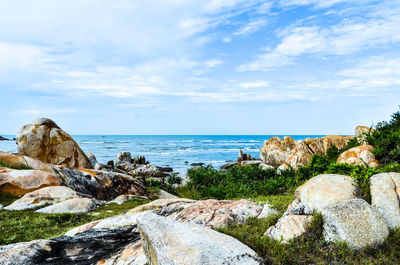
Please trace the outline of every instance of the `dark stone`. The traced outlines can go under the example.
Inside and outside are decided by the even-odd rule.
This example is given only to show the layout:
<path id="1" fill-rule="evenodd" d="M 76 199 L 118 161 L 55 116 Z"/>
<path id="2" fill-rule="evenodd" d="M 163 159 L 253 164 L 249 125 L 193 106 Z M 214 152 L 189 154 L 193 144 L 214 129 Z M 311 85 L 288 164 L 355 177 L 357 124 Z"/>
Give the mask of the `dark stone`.
<path id="1" fill-rule="evenodd" d="M 221 169 L 223 171 L 228 169 L 238 164 L 236 163 L 228 163 L 223 165 L 220 167 L 220 171 Z"/>
<path id="2" fill-rule="evenodd" d="M 124 249 L 127 245 L 140 239 L 140 235 L 137 226 L 133 227 L 110 229 L 90 229 L 84 232 L 71 237 L 67 236 L 58 237 L 48 240 L 39 240 L 23 243 L 18 243 L 0 247 L 0 264 L 5 265 L 15 265 L 24 264 L 28 265 L 35 264 L 43 264 L 47 265 L 54 264 L 75 264 L 79 265 L 90 264 L 95 264 L 99 261 L 110 257 Z"/>
<path id="3" fill-rule="evenodd" d="M 109 161 L 108 161 L 106 165 L 112 167 L 114 167 L 114 162 L 115 161 L 111 160 Z"/>
<path id="4" fill-rule="evenodd" d="M 203 163 L 191 163 L 190 165 L 194 167 L 200 167 L 206 165 Z"/>
<path id="5" fill-rule="evenodd" d="M 173 168 L 169 167 L 161 167 L 157 166 L 157 169 L 161 171 L 162 172 L 173 172 Z"/>
<path id="6" fill-rule="evenodd" d="M 10 140 L 4 137 L 0 136 L 0 141 L 1 141 Z"/>

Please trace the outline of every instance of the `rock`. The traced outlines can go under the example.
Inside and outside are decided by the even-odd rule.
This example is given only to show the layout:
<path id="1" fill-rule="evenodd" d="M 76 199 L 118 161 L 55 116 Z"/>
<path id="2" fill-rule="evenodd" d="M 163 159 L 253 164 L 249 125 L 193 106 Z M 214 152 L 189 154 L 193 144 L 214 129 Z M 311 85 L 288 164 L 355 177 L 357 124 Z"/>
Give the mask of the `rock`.
<path id="1" fill-rule="evenodd" d="M 158 198 L 161 199 L 178 199 L 178 197 L 171 194 L 161 189 L 160 189 L 158 194 Z"/>
<path id="2" fill-rule="evenodd" d="M 356 190 L 357 188 L 353 178 L 348 176 L 331 174 L 326 174 L 322 175 L 319 175 L 310 179 L 303 185 L 296 189 L 295 194 L 295 200 L 288 209 L 293 213 L 301 208 L 304 214 L 311 214 L 315 211 L 319 211 L 326 206 L 333 203 L 344 201 L 356 198 Z"/>
<path id="3" fill-rule="evenodd" d="M 251 165 L 259 165 L 263 163 L 261 160 L 244 160 L 246 161 L 242 161 L 240 165 L 242 166 Z"/>
<path id="4" fill-rule="evenodd" d="M 372 206 L 375 207 L 385 220 L 389 228 L 393 229 L 400 226 L 400 204 L 399 200 L 400 196 L 400 173 L 383 173 L 372 176 L 370 180 L 370 189 L 372 202 Z"/>
<path id="5" fill-rule="evenodd" d="M 360 249 L 366 247 L 375 246 L 381 244 L 389 236 L 389 229 L 381 215 L 371 206 L 368 203 L 361 199 L 352 199 L 354 200 L 341 201 L 331 204 L 326 207 L 321 209 L 321 213 L 324 221 L 324 236 L 326 241 L 331 242 L 344 241 L 353 249 Z"/>
<path id="6" fill-rule="evenodd" d="M 364 145 L 367 144 L 367 140 L 366 139 L 369 134 L 373 134 L 375 131 L 375 130 L 369 127 L 365 126 L 357 126 L 355 130 L 356 137 L 359 143 L 364 144 Z"/>
<path id="7" fill-rule="evenodd" d="M 1 141 L 10 140 L 4 137 L 0 136 L 0 141 Z"/>
<path id="8" fill-rule="evenodd" d="M 49 204 L 51 205 L 65 200 L 83 197 L 75 191 L 67 187 L 63 186 L 52 186 L 50 187 L 46 187 L 26 194 L 21 198 L 15 201 L 10 205 L 4 208 L 7 210 L 23 210 L 28 209 L 39 208 Z"/>
<path id="9" fill-rule="evenodd" d="M 291 169 L 291 168 L 288 164 L 284 163 L 280 165 L 277 169 L 277 173 L 280 174 L 284 171 Z"/>
<path id="10" fill-rule="evenodd" d="M 36 158 L 44 162 L 59 165 L 63 164 L 71 167 L 92 168 L 90 161 L 85 154 L 71 136 L 61 129 L 50 119 L 41 118 L 35 120 L 30 124 L 23 126 L 17 135 L 16 139 L 19 154 L 29 156 L 33 158 Z"/>
<path id="11" fill-rule="evenodd" d="M 268 228 L 264 235 L 279 241 L 283 243 L 287 243 L 291 240 L 300 236 L 306 232 L 307 227 L 312 221 L 312 215 L 299 215 L 295 214 L 285 213 L 278 221 L 275 225 Z"/>
<path id="12" fill-rule="evenodd" d="M 89 160 L 92 167 L 92 168 L 96 168 L 95 167 L 98 162 L 95 155 L 91 153 L 90 153 L 88 154 L 87 155 L 87 156 Z"/>
<path id="13" fill-rule="evenodd" d="M 339 149 L 345 147 L 348 141 L 355 137 L 349 136 L 340 136 L 333 135 L 320 138 L 308 138 L 303 141 L 301 140 L 296 141 L 292 138 L 288 136 L 283 137 L 283 140 L 279 137 L 273 137 L 264 143 L 260 153 L 260 157 L 265 163 L 274 167 L 278 167 L 285 163 L 295 169 L 298 167 L 307 165 L 310 161 L 312 154 L 325 154 L 330 147 L 335 146 Z"/>
<path id="14" fill-rule="evenodd" d="M 137 196 L 136 195 L 132 195 L 127 194 L 123 195 L 119 195 L 118 197 L 113 200 L 108 202 L 109 203 L 115 203 L 119 205 L 120 205 L 127 202 L 137 198 Z"/>
<path id="15" fill-rule="evenodd" d="M 133 243 L 132 243 L 125 247 L 122 251 L 107 259 L 102 260 L 98 261 L 97 265 L 98 264 L 105 265 L 121 265 L 125 264 L 136 265 L 145 265 L 150 264 L 147 262 L 149 262 L 145 254 L 143 249 L 141 240 L 138 241 Z"/>
<path id="16" fill-rule="evenodd" d="M 115 161 L 111 160 L 109 161 L 108 161 L 106 165 L 112 167 L 114 167 L 114 162 Z"/>
<path id="17" fill-rule="evenodd" d="M 29 242 L 18 243 L 4 246 L 0 246 L 0 264 L 5 265 L 17 265 L 24 264 L 28 265 L 39 264 L 75 264 L 79 265 L 88 264 L 96 264 L 96 262 L 107 259 L 111 256 L 122 251 L 129 245 L 139 240 L 139 233 L 136 227 L 118 227 L 120 228 L 98 229 L 91 229 L 73 236 L 64 236 L 58 237 L 48 240 L 37 240 Z"/>
<path id="18" fill-rule="evenodd" d="M 102 170 L 80 169 L 51 165 L 53 164 L 47 164 L 35 159 L 24 156 L 16 155 L 0 151 L 0 161 L 14 167 L 28 167 L 48 172 L 55 176 L 60 180 L 62 184 L 67 186 L 80 193 L 87 194 L 92 196 L 100 200 L 111 200 L 120 195 L 127 194 L 131 194 L 140 196 L 144 195 L 146 190 L 140 179 L 130 175 Z"/>
<path id="19" fill-rule="evenodd" d="M 146 213 L 138 216 L 138 224 L 143 244 L 144 250 L 151 264 L 175 265 L 182 264 L 244 264 L 249 265 L 262 263 L 262 259 L 251 249 L 237 240 L 231 237 L 200 225 L 177 222 L 167 218 L 151 213 Z"/>
<path id="20" fill-rule="evenodd" d="M 261 168 L 263 170 L 276 169 L 274 167 L 267 164 L 263 162 L 259 164 L 259 168 Z"/>
<path id="21" fill-rule="evenodd" d="M 228 169 L 233 167 L 237 165 L 237 163 L 229 163 L 222 165 L 220 168 L 220 170 L 226 171 Z"/>
<path id="22" fill-rule="evenodd" d="M 173 168 L 169 167 L 164 167 L 156 166 L 157 169 L 162 172 L 173 172 Z"/>
<path id="23" fill-rule="evenodd" d="M 86 213 L 93 210 L 94 209 L 100 204 L 96 203 L 93 199 L 85 198 L 73 198 L 75 199 L 71 199 L 60 202 L 59 203 L 36 210 L 36 212 L 43 213 Z"/>
<path id="24" fill-rule="evenodd" d="M 244 157 L 243 152 L 240 148 L 238 155 L 238 158 L 237 163 L 240 164 L 241 164 L 242 161 L 244 161 Z"/>
<path id="25" fill-rule="evenodd" d="M 205 165 L 204 163 L 191 163 L 190 166 L 195 167 L 201 167 Z"/>
<path id="26" fill-rule="evenodd" d="M 131 153 L 129 152 L 120 152 L 117 156 L 115 165 L 118 166 L 123 162 L 125 162 L 131 164 L 132 162 Z"/>
<path id="27" fill-rule="evenodd" d="M 179 198 L 177 199 L 160 199 L 128 211 L 128 214 L 136 214 L 146 211 L 150 211 L 162 216 L 169 217 L 178 221 L 200 224 L 213 228 L 223 227 L 230 223 L 235 223 L 244 224 L 249 217 L 263 218 L 278 212 L 270 207 L 270 205 L 260 205 L 250 201 L 244 200 L 233 201 L 225 200 L 212 200 L 214 199 L 197 201 Z"/>
<path id="28" fill-rule="evenodd" d="M 362 145 L 364 146 L 360 146 L 352 148 L 342 153 L 339 157 L 337 161 L 337 163 L 345 163 L 351 165 L 360 165 L 370 167 L 376 167 L 380 164 L 379 163 L 376 159 L 374 153 L 373 155 L 372 151 L 374 147 L 370 145 Z"/>
<path id="29" fill-rule="evenodd" d="M 2 206 L 4 205 L 0 204 L 0 210 L 4 207 Z"/>
<path id="30" fill-rule="evenodd" d="M 19 196 L 35 190 L 37 190 L 47 186 L 56 186 L 62 184 L 60 179 L 54 175 L 47 172 L 42 171 L 38 170 L 17 170 L 1 167 L 0 168 L 0 194 L 7 194 Z"/>

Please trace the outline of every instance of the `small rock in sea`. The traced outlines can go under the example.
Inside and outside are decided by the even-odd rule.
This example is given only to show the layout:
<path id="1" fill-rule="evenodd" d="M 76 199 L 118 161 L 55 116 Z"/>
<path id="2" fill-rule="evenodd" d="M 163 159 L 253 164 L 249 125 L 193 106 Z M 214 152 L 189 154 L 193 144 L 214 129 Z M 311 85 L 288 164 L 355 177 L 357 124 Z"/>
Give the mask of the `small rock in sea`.
<path id="1" fill-rule="evenodd" d="M 204 163 L 191 163 L 190 165 L 194 167 L 199 167 L 204 166 Z"/>
<path id="2" fill-rule="evenodd" d="M 4 137 L 0 136 L 0 141 L 8 140 L 10 140 Z"/>
<path id="3" fill-rule="evenodd" d="M 190 162 L 186 161 L 183 163 L 187 164 Z"/>
<path id="4" fill-rule="evenodd" d="M 114 162 L 115 161 L 111 160 L 109 161 L 108 161 L 106 165 L 109 166 L 114 167 Z"/>

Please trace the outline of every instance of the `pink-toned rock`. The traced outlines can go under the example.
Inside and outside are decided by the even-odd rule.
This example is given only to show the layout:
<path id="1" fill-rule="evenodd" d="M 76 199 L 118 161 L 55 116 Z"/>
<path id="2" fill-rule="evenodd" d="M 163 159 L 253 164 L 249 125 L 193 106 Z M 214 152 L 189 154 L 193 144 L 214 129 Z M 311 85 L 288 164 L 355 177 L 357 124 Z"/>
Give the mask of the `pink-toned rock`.
<path id="1" fill-rule="evenodd" d="M 373 146 L 369 145 L 362 145 L 364 146 L 360 146 L 352 148 L 342 153 L 339 157 L 337 161 L 337 163 L 345 163 L 351 165 L 360 165 L 370 167 L 377 167 L 379 164 L 378 160 L 376 160 L 375 155 L 371 152 L 374 148 Z"/>
<path id="2" fill-rule="evenodd" d="M 16 170 L 8 168 L 0 167 L 0 193 L 5 194 L 17 195 L 18 196 L 49 186 L 56 186 L 61 185 L 60 179 L 54 175 L 47 172 L 42 171 L 38 170 Z"/>
<path id="3" fill-rule="evenodd" d="M 63 164 L 71 167 L 92 168 L 90 161 L 86 155 L 81 149 L 71 136 L 61 129 L 56 123 L 49 119 L 41 118 L 35 120 L 30 124 L 23 126 L 17 135 L 16 139 L 19 154 L 36 158 L 44 162 L 59 165 Z"/>

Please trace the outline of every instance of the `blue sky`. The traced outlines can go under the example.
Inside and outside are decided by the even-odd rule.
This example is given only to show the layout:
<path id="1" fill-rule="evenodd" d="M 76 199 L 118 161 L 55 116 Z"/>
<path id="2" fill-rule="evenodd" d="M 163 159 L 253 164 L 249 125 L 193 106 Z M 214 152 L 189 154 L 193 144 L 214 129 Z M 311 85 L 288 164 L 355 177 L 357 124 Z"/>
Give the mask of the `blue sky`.
<path id="1" fill-rule="evenodd" d="M 344 0 L 281 0 L 269 1 L 247 0 L 168 0 L 160 1 L 104 0 L 1 0 L 0 5 L 0 65 L 1 119 L 0 134 L 15 134 L 21 126 L 38 117 L 50 117 L 71 134 L 351 134 L 358 124 L 370 125 L 389 118 L 391 113 L 397 111 L 400 103 L 400 1 Z"/>

